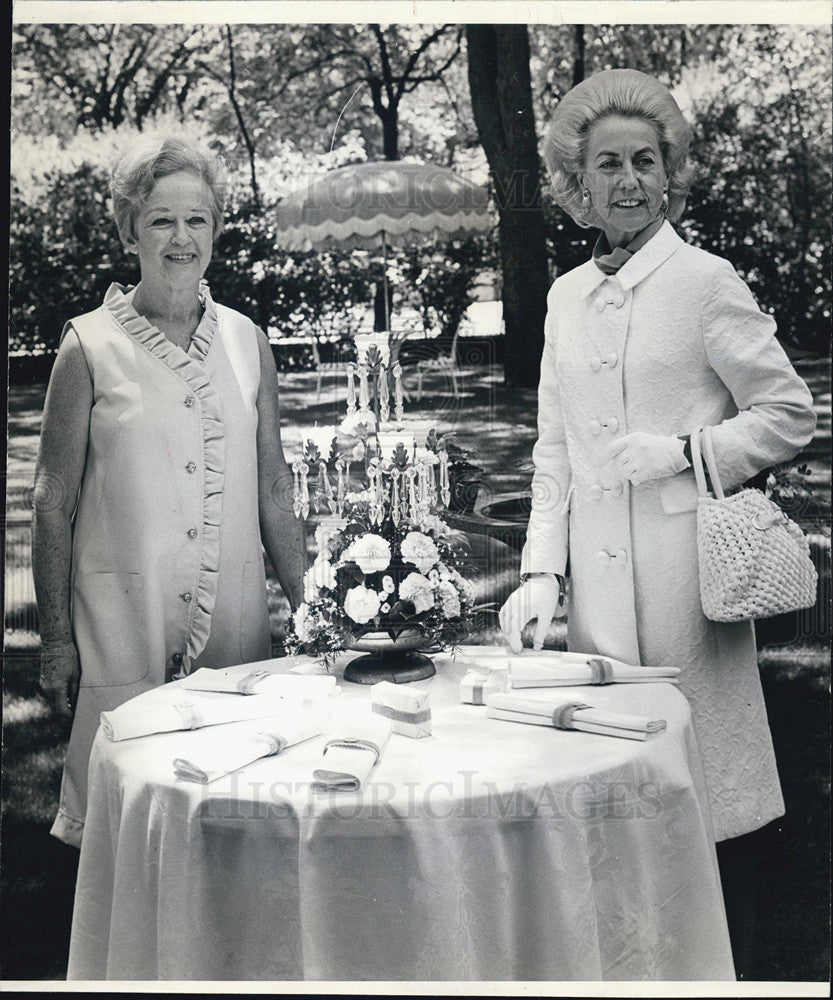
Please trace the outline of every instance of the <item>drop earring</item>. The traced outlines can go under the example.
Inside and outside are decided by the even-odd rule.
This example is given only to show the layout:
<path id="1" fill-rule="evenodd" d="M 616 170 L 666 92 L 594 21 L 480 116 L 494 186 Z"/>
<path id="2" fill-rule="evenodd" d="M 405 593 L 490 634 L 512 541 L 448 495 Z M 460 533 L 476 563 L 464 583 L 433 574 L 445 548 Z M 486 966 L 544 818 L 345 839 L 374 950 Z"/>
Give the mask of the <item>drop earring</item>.
<path id="1" fill-rule="evenodd" d="M 664 218 L 667 214 L 669 204 L 668 191 L 667 186 L 663 189 L 663 193 L 660 211 L 661 214 Z"/>
<path id="2" fill-rule="evenodd" d="M 590 191 L 585 188 L 582 190 L 581 201 L 581 211 L 582 217 L 586 219 L 589 217 L 591 206 L 591 198 Z"/>

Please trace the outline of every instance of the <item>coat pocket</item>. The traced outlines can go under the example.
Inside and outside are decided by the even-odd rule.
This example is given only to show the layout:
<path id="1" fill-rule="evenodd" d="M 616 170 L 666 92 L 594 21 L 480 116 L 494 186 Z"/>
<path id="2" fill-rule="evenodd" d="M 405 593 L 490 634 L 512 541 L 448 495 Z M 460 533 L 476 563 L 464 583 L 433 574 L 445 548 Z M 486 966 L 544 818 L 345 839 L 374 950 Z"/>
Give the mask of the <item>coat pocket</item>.
<path id="1" fill-rule="evenodd" d="M 152 644 L 148 635 L 143 576 L 137 573 L 115 572 L 78 572 L 75 577 L 73 589 L 73 628 L 80 655 L 82 671 L 80 683 L 82 687 L 113 687 L 135 683 L 144 679 L 151 669 Z"/>
<path id="2" fill-rule="evenodd" d="M 693 471 L 687 470 L 667 479 L 659 488 L 660 503 L 664 512 L 668 514 L 673 514 L 696 511 L 699 495 Z"/>

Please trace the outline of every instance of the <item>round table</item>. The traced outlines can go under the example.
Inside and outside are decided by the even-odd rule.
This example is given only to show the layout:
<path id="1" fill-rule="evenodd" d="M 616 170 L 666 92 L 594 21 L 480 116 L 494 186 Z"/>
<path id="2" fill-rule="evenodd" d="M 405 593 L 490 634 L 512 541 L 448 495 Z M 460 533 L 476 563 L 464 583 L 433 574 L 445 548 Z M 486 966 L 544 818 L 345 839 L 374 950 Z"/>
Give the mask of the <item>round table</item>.
<path id="1" fill-rule="evenodd" d="M 437 675 L 417 686 L 430 690 L 433 734 L 417 741 L 394 733 L 362 792 L 312 791 L 309 782 L 326 737 L 315 738 L 204 786 L 174 779 L 172 764 L 196 734 L 183 732 L 108 743 L 100 730 L 91 756 L 88 811 L 77 884 L 68 978 L 75 980 L 551 980 L 725 980 L 734 975 L 704 784 L 688 703 L 674 685 L 662 683 L 560 689 L 566 698 L 609 709 L 667 719 L 667 731 L 643 742 L 487 719 L 484 708 L 459 703 L 459 682 L 467 664 L 437 656 Z M 335 703 L 338 710 L 369 699 L 367 687 L 345 684 Z M 323 669 L 305 660 L 293 669 L 305 673 Z"/>

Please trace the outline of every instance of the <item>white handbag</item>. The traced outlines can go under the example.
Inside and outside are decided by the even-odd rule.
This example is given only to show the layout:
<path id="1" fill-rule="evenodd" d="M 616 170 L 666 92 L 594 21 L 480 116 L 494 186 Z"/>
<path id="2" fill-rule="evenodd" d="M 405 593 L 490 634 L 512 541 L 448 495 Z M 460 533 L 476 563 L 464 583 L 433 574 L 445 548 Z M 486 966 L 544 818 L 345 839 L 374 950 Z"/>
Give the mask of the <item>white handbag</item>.
<path id="1" fill-rule="evenodd" d="M 711 427 L 691 433 L 692 464 L 698 487 L 697 529 L 700 593 L 704 615 L 710 620 L 726 622 L 768 617 L 809 607 L 815 604 L 818 575 L 810 556 L 809 544 L 800 527 L 759 490 L 750 487 L 727 497 L 721 485 L 713 452 Z M 703 466 L 704 456 L 714 494 L 708 492 Z"/>

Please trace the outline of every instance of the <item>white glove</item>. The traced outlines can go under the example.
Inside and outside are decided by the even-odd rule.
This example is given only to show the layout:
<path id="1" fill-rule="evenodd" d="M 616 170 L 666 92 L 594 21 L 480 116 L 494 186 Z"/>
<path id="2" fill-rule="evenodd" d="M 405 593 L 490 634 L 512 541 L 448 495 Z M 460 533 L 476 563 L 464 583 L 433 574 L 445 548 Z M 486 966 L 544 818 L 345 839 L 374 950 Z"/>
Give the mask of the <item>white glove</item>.
<path id="1" fill-rule="evenodd" d="M 532 618 L 538 618 L 533 638 L 533 648 L 541 649 L 553 618 L 563 616 L 566 611 L 565 604 L 560 602 L 560 584 L 555 574 L 534 575 L 512 593 L 499 612 L 500 627 L 513 653 L 519 654 L 522 648 L 521 631 Z"/>
<path id="2" fill-rule="evenodd" d="M 609 457 L 633 485 L 638 485 L 646 481 L 667 477 L 682 471 L 690 466 L 683 453 L 684 443 L 680 438 L 663 435 L 656 435 L 643 432 L 634 432 L 624 436 L 613 443 L 609 450 Z"/>

